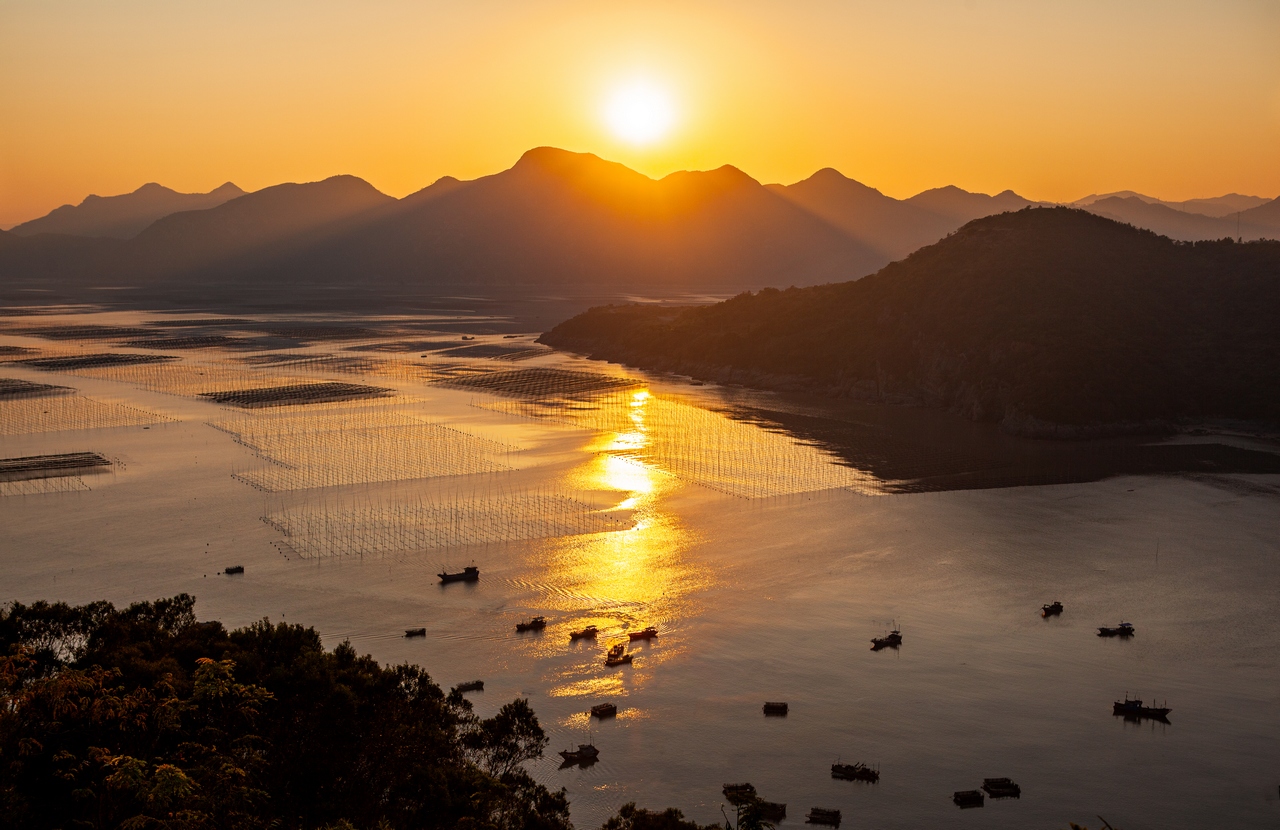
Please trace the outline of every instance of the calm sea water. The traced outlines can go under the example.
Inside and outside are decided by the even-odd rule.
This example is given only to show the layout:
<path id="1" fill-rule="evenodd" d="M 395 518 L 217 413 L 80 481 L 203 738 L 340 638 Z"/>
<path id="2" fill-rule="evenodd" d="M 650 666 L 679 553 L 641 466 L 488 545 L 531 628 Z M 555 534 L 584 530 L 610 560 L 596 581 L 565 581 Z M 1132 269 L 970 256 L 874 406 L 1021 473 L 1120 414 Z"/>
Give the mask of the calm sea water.
<path id="1" fill-rule="evenodd" d="M 384 662 L 419 662 L 443 685 L 484 678 L 485 692 L 468 695 L 483 716 L 517 695 L 530 698 L 553 742 L 533 773 L 550 786 L 568 788 L 577 824 L 593 828 L 624 802 L 678 807 L 700 822 L 719 820 L 724 782 L 749 781 L 769 800 L 787 803 L 789 827 L 813 806 L 842 809 L 846 828 L 1065 827 L 1068 821 L 1136 828 L 1266 827 L 1280 825 L 1280 477 L 1119 477 L 1095 483 L 877 496 L 875 483 L 778 434 L 692 412 L 719 392 L 657 384 L 634 388 L 610 411 L 536 419 L 512 414 L 506 398 L 381 376 L 403 396 L 382 406 L 509 446 L 506 473 L 263 493 L 231 477 L 268 462 L 207 423 L 238 417 L 268 418 L 99 376 L 55 374 L 8 365 L 0 375 L 71 386 L 91 397 L 168 415 L 166 424 L 2 435 L 0 457 L 93 450 L 117 461 L 110 475 L 85 478 L 89 491 L 0 498 L 0 600 L 131 601 L 187 592 L 197 595 L 199 615 L 237 627 L 264 617 L 314 625 L 330 647 L 345 639 Z M 529 491 L 564 494 L 617 520 L 621 530 L 545 539 L 515 539 L 461 548 L 304 558 L 262 519 L 289 501 L 336 507 L 416 498 L 462 504 Z M 949 795 L 1004 775 L 1022 785 L 1023 797 L 958 811 Z M 1127 694 L 1169 702 L 1170 724 L 1130 723 L 1111 715 L 1111 702 Z M 605 646 L 648 624 L 660 630 L 629 667 L 605 668 Z M 879 765 L 879 785 L 834 781 L 828 771 L 835 760 Z M 591 739 L 602 752 L 597 765 L 561 769 L 555 751 Z M 476 585 L 438 586 L 435 571 L 475 561 L 484 575 Z M 1131 641 L 1098 639 L 1095 627 L 1125 619 L 1138 628 Z M 869 640 L 896 624 L 904 635 L 902 648 L 871 653 Z M 539 613 L 551 622 L 542 633 L 517 635 L 513 623 Z M 568 632 L 591 622 L 602 629 L 598 642 L 569 643 Z M 618 718 L 592 722 L 585 710 L 604 700 L 618 704 Z M 566 357 L 517 364 L 600 369 Z M 789 701 L 787 718 L 763 717 L 765 700 Z M 1057 599 L 1067 606 L 1061 618 L 1041 619 L 1039 605 Z M 3 343 L 48 347 L 34 338 L 5 335 Z M 426 626 L 426 639 L 405 640 L 404 628 Z M 218 575 L 229 564 L 245 565 L 243 578 Z M 322 411 L 366 411 L 362 403 Z"/>

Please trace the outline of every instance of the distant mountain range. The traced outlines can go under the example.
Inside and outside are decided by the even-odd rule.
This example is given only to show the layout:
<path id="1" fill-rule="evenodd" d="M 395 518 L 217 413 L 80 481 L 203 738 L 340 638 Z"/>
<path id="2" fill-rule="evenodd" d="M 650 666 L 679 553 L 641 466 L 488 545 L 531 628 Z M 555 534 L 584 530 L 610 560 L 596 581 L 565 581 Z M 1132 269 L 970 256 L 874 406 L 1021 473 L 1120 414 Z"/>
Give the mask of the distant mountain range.
<path id="1" fill-rule="evenodd" d="M 89 195 L 78 205 L 65 205 L 40 218 L 18 225 L 10 230 L 14 235 L 25 236 L 46 233 L 125 239 L 134 237 L 157 220 L 176 212 L 209 209 L 244 195 L 244 191 L 229 182 L 208 193 L 187 194 L 177 192 L 156 183 L 149 183 L 128 194 L 104 197 Z"/>
<path id="2" fill-rule="evenodd" d="M 538 147 L 506 171 L 468 182 L 447 177 L 398 201 L 350 175 L 317 182 L 279 185 L 247 194 L 229 183 L 208 194 L 180 194 L 154 184 L 118 197 L 92 197 L 0 234 L 0 278 L 77 285 L 205 286 L 339 284 L 367 287 L 414 286 L 651 288 L 688 287 L 732 289 L 770 285 L 808 285 L 860 277 L 940 239 L 975 218 L 1025 208 L 1033 203 L 1008 190 L 993 197 L 946 186 L 899 201 L 827 168 L 794 185 L 763 185 L 735 168 L 675 173 L 657 180 L 592 155 Z M 1091 211 L 1183 239 L 1236 237 L 1280 237 L 1280 202 L 1265 202 L 1223 219 L 1143 196 L 1090 197 Z M 1198 206 L 1213 212 L 1259 200 L 1233 195 Z"/>
<path id="3" fill-rule="evenodd" d="M 766 387 L 807 389 L 824 395 L 942 407 L 1023 434 L 1068 437 L 1166 428 L 1180 419 L 1241 419 L 1280 422 L 1280 242 L 1176 242 L 1079 209 L 1031 208 L 975 220 L 948 237 L 861 280 L 813 287 L 748 293 L 716 305 L 679 309 L 639 305 L 595 308 L 544 333 L 542 343 L 632 365 Z"/>
<path id="4" fill-rule="evenodd" d="M 1163 200 L 1132 191 L 1119 191 L 1105 194 L 1094 194 L 1069 204 L 1069 206 L 1087 208 L 1097 202 L 1113 198 L 1135 198 L 1147 203 L 1161 205 L 1180 211 L 1217 218 L 1221 218 L 1262 205 L 1272 200 L 1263 197 L 1242 195 L 1234 193 L 1219 197 L 1186 200 L 1180 202 Z"/>

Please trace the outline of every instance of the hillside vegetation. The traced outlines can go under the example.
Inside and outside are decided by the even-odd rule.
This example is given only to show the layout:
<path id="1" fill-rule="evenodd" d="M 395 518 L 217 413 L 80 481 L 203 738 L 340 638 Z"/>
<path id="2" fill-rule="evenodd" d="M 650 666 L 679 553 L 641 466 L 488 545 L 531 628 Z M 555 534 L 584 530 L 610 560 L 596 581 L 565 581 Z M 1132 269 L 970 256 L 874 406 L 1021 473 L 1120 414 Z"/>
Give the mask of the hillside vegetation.
<path id="1" fill-rule="evenodd" d="M 1165 428 L 1179 419 L 1280 420 L 1280 243 L 1178 242 L 1076 209 L 1030 208 L 975 220 L 947 238 L 856 282 L 748 293 L 715 305 L 677 310 L 635 306 L 598 307 L 557 326 L 542 337 L 543 343 L 633 365 L 771 387 L 798 387 L 867 400 L 944 407 L 974 419 L 997 421 L 1014 433 L 1064 436 Z"/>
<path id="2" fill-rule="evenodd" d="M 540 756 L 548 740 L 526 700 L 513 700 L 491 718 L 479 719 L 459 692 L 445 693 L 417 666 L 383 667 L 345 643 L 326 653 L 315 629 L 265 621 L 234 631 L 195 618 L 193 598 L 186 594 L 118 609 L 103 601 L 77 607 L 43 602 L 0 608 L 0 824 L 16 830 L 55 828 L 361 829 L 571 830 L 565 791 L 552 792 L 528 776 L 523 764 Z M 636 830 L 701 830 L 674 810 L 654 814 L 628 804 L 608 826 Z"/>

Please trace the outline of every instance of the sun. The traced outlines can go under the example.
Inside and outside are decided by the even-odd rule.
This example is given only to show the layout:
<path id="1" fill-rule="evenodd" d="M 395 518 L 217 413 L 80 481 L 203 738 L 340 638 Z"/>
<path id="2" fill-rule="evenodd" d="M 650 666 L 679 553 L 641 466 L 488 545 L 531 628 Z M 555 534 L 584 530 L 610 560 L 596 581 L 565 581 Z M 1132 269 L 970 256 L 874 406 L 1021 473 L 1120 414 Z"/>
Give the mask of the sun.
<path id="1" fill-rule="evenodd" d="M 676 116 L 675 106 L 669 93 L 660 86 L 647 80 L 637 79 L 621 84 L 613 89 L 608 96 L 604 109 L 604 119 L 610 131 L 618 138 L 628 143 L 639 146 L 652 144 L 668 135 L 674 125 Z"/>

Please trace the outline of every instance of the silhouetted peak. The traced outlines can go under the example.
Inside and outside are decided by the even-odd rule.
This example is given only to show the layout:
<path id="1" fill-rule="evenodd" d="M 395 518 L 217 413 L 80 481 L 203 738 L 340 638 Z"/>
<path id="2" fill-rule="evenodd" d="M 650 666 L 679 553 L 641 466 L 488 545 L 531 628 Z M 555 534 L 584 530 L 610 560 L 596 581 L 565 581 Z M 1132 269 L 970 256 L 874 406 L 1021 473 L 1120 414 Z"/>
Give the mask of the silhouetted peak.
<path id="1" fill-rule="evenodd" d="M 703 188 L 721 191 L 746 186 L 759 186 L 759 182 L 738 168 L 727 164 L 709 171 L 679 171 L 669 174 L 661 179 L 662 183 L 679 187 L 694 188 Z"/>
<path id="2" fill-rule="evenodd" d="M 210 194 L 227 195 L 231 194 L 244 195 L 245 191 L 233 183 L 229 181 L 210 191 Z"/>
<path id="3" fill-rule="evenodd" d="M 150 195 L 169 194 L 176 194 L 176 191 L 155 182 L 148 182 L 138 188 L 133 192 L 136 194 Z"/>
<path id="4" fill-rule="evenodd" d="M 551 170 L 563 170 L 583 167 L 595 164 L 608 164 L 604 160 L 593 154 L 573 152 L 554 147 L 544 146 L 530 149 L 523 154 L 511 170 L 522 170 L 532 168 Z"/>
<path id="5" fill-rule="evenodd" d="M 853 189 L 882 195 L 879 190 L 849 177 L 834 168 L 828 167 L 819 170 L 806 179 L 794 185 L 848 190 Z"/>

